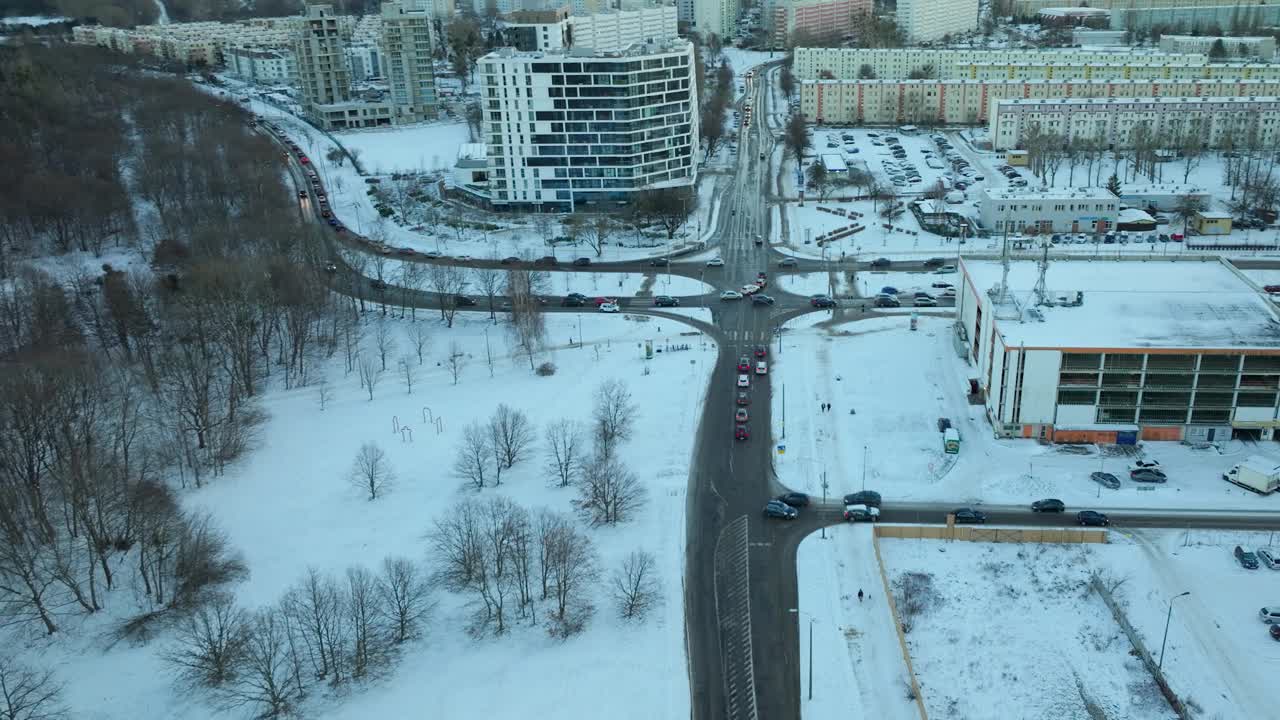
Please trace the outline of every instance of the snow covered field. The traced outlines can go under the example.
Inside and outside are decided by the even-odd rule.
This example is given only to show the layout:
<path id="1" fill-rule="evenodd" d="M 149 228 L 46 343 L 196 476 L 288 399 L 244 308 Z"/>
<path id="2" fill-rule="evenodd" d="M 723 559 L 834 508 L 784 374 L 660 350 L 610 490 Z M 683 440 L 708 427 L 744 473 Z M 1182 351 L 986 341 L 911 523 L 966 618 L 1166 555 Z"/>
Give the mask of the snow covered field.
<path id="1" fill-rule="evenodd" d="M 633 438 L 620 447 L 621 459 L 640 477 L 649 497 L 635 520 L 585 531 L 595 543 L 605 576 L 634 548 L 654 553 L 664 585 L 662 606 L 642 624 L 617 620 L 602 581 L 588 590 L 597 612 L 582 634 L 563 641 L 549 637 L 545 627 L 518 620 L 504 637 L 473 640 L 467 635 L 464 598 L 441 591 L 425 637 L 388 676 L 336 698 L 318 690 L 301 714 L 313 718 L 416 717 L 426 708 L 439 717 L 589 717 L 608 705 L 610 717 L 643 718 L 687 716 L 689 692 L 684 658 L 682 584 L 685 497 L 692 442 L 706 385 L 715 357 L 715 343 L 685 335 L 686 325 L 639 316 L 547 316 L 548 336 L 554 345 L 545 355 L 558 366 L 554 377 L 534 376 L 525 358 L 512 350 L 504 326 L 487 323 L 481 313 L 460 313 L 452 331 L 440 326 L 431 312 L 420 313 L 417 325 L 432 329 L 423 364 L 418 365 L 409 332 L 415 323 L 390 318 L 396 347 L 370 401 L 354 373 L 344 376 L 340 357 L 323 367 L 331 396 L 321 411 L 317 386 L 267 392 L 263 406 L 271 417 L 261 429 L 258 447 L 224 476 L 186 497 L 191 506 L 208 510 L 245 557 L 251 578 L 231 588 L 240 604 L 250 609 L 274 602 L 312 566 L 338 574 L 352 564 L 374 565 L 390 554 L 430 561 L 425 535 L 448 508 L 463 498 L 503 495 L 532 510 L 543 507 L 572 514 L 573 489 L 555 487 L 544 468 L 542 428 L 557 419 L 589 420 L 594 390 L 608 378 L 624 381 L 640 409 L 630 421 Z M 75 717 L 102 720 L 145 718 L 236 718 L 208 707 L 197 695 L 180 692 L 158 654 L 167 647 L 167 636 L 141 647 L 112 643 L 106 635 L 112 618 L 92 617 L 77 629 L 29 648 L 69 682 L 64 696 Z M 500 402 L 526 412 L 536 426 L 535 455 L 503 474 L 501 486 L 475 491 L 450 469 L 468 423 L 487 418 Z M 365 442 L 376 442 L 387 454 L 398 478 L 386 495 L 371 502 L 345 479 L 357 451 Z M 643 360 L 643 340 L 659 346 L 686 342 L 692 349 Z M 444 361 L 456 341 L 466 363 L 455 385 Z M 402 357 L 417 371 L 411 394 L 395 366 Z M 565 346 L 581 334 L 582 347 Z"/>
<path id="2" fill-rule="evenodd" d="M 781 353 L 774 354 L 775 393 L 774 438 L 781 437 L 784 407 L 788 450 L 776 460 L 780 478 L 789 488 L 820 495 L 819 475 L 827 469 L 832 497 L 861 488 L 864 461 L 867 488 L 879 490 L 889 500 L 951 501 L 957 504 L 1026 504 L 1046 496 L 1062 499 L 1070 510 L 1154 507 L 1280 511 L 1280 496 L 1261 497 L 1220 480 L 1222 471 L 1263 449 L 1237 440 L 1203 450 L 1176 443 L 1152 442 L 1142 444 L 1143 453 L 1163 463 L 1169 483 L 1155 486 L 1130 482 L 1125 475 L 1131 458 L 1111 455 L 1094 446 L 1071 450 L 1025 440 L 995 440 L 981 406 L 969 405 L 965 396 L 970 369 L 952 348 L 950 319 L 921 315 L 918 331 L 910 332 L 908 316 L 870 313 L 868 319 L 845 322 L 831 328 L 816 314 L 788 324 Z M 936 423 L 939 417 L 948 417 L 964 438 L 960 455 L 945 455 Z M 1090 472 L 1108 471 L 1123 479 L 1120 490 L 1107 490 L 1089 479 Z M 830 401 L 834 411 L 820 414 L 818 405 Z M 785 385 L 785 403 L 777 395 Z"/>
<path id="3" fill-rule="evenodd" d="M 381 128 L 339 132 L 334 134 L 347 150 L 357 152 L 364 171 L 376 175 L 385 175 L 397 172 L 430 172 L 452 169 L 459 147 L 470 140 L 465 122 L 452 123 L 435 123 L 392 128 Z"/>

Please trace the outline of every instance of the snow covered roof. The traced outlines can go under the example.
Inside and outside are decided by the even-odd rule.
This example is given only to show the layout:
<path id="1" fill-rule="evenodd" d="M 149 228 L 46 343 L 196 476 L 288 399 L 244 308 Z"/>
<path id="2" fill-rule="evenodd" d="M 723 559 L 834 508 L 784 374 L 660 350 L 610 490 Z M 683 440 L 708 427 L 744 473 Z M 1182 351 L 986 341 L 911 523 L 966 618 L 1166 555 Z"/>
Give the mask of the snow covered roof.
<path id="1" fill-rule="evenodd" d="M 830 172 L 844 172 L 849 169 L 842 156 L 835 154 L 822 154 L 821 159 L 823 164 Z"/>
<path id="2" fill-rule="evenodd" d="M 1195 214 L 1203 219 L 1216 220 L 1223 220 L 1230 219 L 1233 217 L 1230 213 L 1219 211 L 1200 211 Z"/>
<path id="3" fill-rule="evenodd" d="M 1103 200 L 1116 201 L 1117 197 L 1104 187 L 1094 187 L 1021 189 L 1007 186 L 996 188 L 984 188 L 983 193 L 992 200 L 1007 200 L 1011 201 L 1048 199 L 1081 200 Z"/>
<path id="4" fill-rule="evenodd" d="M 962 266 L 968 285 L 976 291 L 986 312 L 992 312 L 997 330 L 1006 346 L 1097 350 L 1109 348 L 1230 349 L 1264 349 L 1280 351 L 1280 324 L 1269 302 L 1222 262 L 1194 262 L 1052 260 L 1046 273 L 1046 296 L 1051 299 L 1083 293 L 1079 306 L 1037 306 L 1034 291 L 1038 275 L 1037 264 L 1029 260 L 1010 264 L 1008 298 L 1013 302 L 992 310 L 994 302 L 987 292 L 1001 282 L 1002 270 L 1000 262 L 963 259 Z"/>

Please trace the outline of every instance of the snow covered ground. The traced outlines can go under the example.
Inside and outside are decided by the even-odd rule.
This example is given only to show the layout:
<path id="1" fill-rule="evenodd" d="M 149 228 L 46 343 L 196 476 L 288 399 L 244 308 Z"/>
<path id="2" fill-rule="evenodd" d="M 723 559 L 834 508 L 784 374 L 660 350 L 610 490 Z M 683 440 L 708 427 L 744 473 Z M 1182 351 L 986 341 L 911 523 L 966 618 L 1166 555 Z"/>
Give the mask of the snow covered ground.
<path id="1" fill-rule="evenodd" d="M 408 333 L 414 322 L 392 319 L 396 347 L 371 401 L 353 374 L 344 376 L 339 357 L 323 367 L 332 395 L 322 412 L 316 386 L 267 392 L 263 405 L 270 415 L 257 446 L 244 461 L 187 498 L 189 506 L 208 510 L 247 560 L 251 579 L 230 589 L 248 609 L 273 602 L 311 566 L 338 573 L 353 564 L 373 565 L 389 554 L 424 559 L 431 522 L 462 498 L 478 495 L 450 471 L 467 423 L 487 418 L 499 402 L 524 411 L 537 426 L 536 455 L 503 474 L 502 485 L 479 491 L 480 498 L 503 495 L 526 507 L 572 512 L 573 490 L 554 487 L 543 468 L 541 427 L 560 418 L 588 420 L 595 388 L 607 378 L 625 381 L 640 410 L 632 420 L 633 438 L 621 447 L 621 457 L 641 478 L 649 497 L 638 517 L 617 526 L 589 530 L 606 574 L 633 548 L 655 553 L 664 585 L 663 604 L 643 625 L 617 620 L 602 583 L 588 590 L 598 610 L 583 634 L 562 641 L 551 638 L 544 627 L 519 622 L 502 638 L 469 639 L 462 598 L 440 591 L 426 639 L 410 648 L 392 674 L 337 698 L 318 691 L 301 713 L 308 718 L 418 717 L 426 706 L 439 717 L 590 717 L 606 705 L 612 718 L 681 717 L 689 714 L 681 595 L 688 469 L 699 409 L 716 354 L 714 343 L 676 322 L 640 316 L 548 315 L 549 359 L 558 367 L 554 377 L 535 377 L 523 356 L 513 355 L 504 326 L 487 323 L 481 313 L 461 313 L 450 331 L 426 311 L 416 323 L 432 328 L 424 363 L 418 366 Z M 178 690 L 160 657 L 166 636 L 140 648 L 111 642 L 106 633 L 113 618 L 93 617 L 75 630 L 29 648 L 69 682 L 65 698 L 75 717 L 102 720 L 145 718 L 236 718 L 208 707 L 198 696 Z M 371 503 L 344 478 L 359 447 L 373 441 L 385 449 L 399 478 L 387 495 Z M 467 363 L 456 385 L 442 362 L 456 341 Z M 691 349 L 642 359 L 645 339 L 660 347 L 682 343 Z M 410 394 L 395 365 L 405 355 L 418 376 Z"/>
<path id="2" fill-rule="evenodd" d="M 1270 541 L 1268 533 L 1145 530 L 1112 532 L 1109 544 L 1082 546 L 929 541 L 882 539 L 881 548 L 891 584 L 912 572 L 931 576 L 933 592 L 906 637 L 929 716 L 998 720 L 1019 707 L 1019 717 L 1087 718 L 1081 692 L 1111 716 L 1143 720 L 1174 717 L 1103 602 L 1086 587 L 1090 574 L 1097 573 L 1108 584 L 1147 648 L 1158 659 L 1170 597 L 1191 591 L 1175 601 L 1163 666 L 1171 687 L 1204 718 L 1254 718 L 1274 715 L 1269 679 L 1280 669 L 1280 652 L 1256 614 L 1280 576 L 1267 569 L 1243 570 L 1230 555 L 1235 544 L 1253 547 Z M 813 534 L 802 543 L 798 555 L 802 689 L 808 691 L 808 620 L 814 620 L 814 698 L 801 706 L 806 720 L 842 717 L 851 712 L 877 718 L 915 718 L 915 706 L 905 701 L 906 674 L 874 556 L 869 525 L 828 528 L 826 540 Z M 859 588 L 868 594 L 861 604 L 856 597 Z"/>
<path id="3" fill-rule="evenodd" d="M 820 494 L 819 476 L 827 470 L 832 497 L 861 488 L 864 463 L 866 488 L 879 490 L 889 500 L 949 501 L 958 504 L 1021 504 L 1048 497 L 1062 498 L 1070 510 L 1091 507 L 1102 509 L 1153 507 L 1280 511 L 1280 496 L 1261 497 L 1220 480 L 1222 471 L 1263 449 L 1237 440 L 1203 450 L 1177 443 L 1149 442 L 1141 446 L 1145 455 L 1162 461 L 1170 481 L 1156 486 L 1129 482 L 1126 472 L 1130 459 L 1090 445 L 1080 450 L 1022 440 L 995 440 L 981 406 L 969 405 L 965 395 L 971 370 L 953 351 L 950 319 L 920 315 L 918 331 L 910 331 L 907 315 L 870 313 L 867 319 L 840 323 L 833 327 L 818 313 L 787 325 L 782 352 L 774 355 L 775 403 L 773 436 L 780 439 L 785 412 L 787 451 L 775 460 L 781 482 L 798 491 Z M 960 455 L 945 455 L 936 423 L 939 417 L 948 417 L 964 438 Z M 1090 472 L 1108 471 L 1123 479 L 1120 490 L 1107 490 L 1089 479 Z M 832 402 L 831 413 L 818 412 L 822 402 Z"/>
<path id="4" fill-rule="evenodd" d="M 806 296 L 818 294 L 831 294 L 833 277 L 835 288 L 834 297 L 844 297 L 853 293 L 853 286 L 848 280 L 846 273 L 837 270 L 832 272 L 801 273 L 775 276 L 779 286 L 786 291 L 797 295 Z"/>
<path id="5" fill-rule="evenodd" d="M 339 132 L 334 134 L 346 149 L 357 152 L 363 169 L 369 174 L 386 175 L 395 172 L 419 172 L 426 173 L 451 169 L 456 161 L 458 148 L 470 140 L 466 123 L 439 123 Z"/>

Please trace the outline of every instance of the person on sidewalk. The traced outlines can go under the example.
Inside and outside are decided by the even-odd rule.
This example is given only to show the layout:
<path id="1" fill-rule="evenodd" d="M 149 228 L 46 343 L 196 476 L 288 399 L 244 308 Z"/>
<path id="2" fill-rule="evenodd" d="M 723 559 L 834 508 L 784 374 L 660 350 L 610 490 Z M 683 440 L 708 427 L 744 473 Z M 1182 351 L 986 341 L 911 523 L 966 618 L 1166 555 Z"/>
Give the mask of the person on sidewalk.
<path id="1" fill-rule="evenodd" d="M 860 588 L 857 594 L 857 595 L 857 596 L 860 603 L 862 602 L 864 598 L 864 594 L 862 590 Z"/>

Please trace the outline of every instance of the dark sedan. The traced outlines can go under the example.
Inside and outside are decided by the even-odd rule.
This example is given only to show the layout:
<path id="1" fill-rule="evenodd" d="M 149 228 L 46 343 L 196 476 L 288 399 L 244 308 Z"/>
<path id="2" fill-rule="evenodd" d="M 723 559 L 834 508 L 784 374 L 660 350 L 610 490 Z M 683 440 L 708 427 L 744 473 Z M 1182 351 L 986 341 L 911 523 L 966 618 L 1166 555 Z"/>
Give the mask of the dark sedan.
<path id="1" fill-rule="evenodd" d="M 863 491 L 847 494 L 843 497 L 844 505 L 864 505 L 877 508 L 881 508 L 881 494 L 875 491 Z"/>
<path id="2" fill-rule="evenodd" d="M 1061 500 L 1055 499 L 1043 499 L 1032 503 L 1031 508 L 1033 512 L 1040 512 L 1061 513 L 1065 511 L 1065 505 Z"/>
<path id="3" fill-rule="evenodd" d="M 1109 518 L 1104 514 L 1096 511 L 1088 510 L 1084 510 L 1077 513 L 1077 521 L 1080 526 L 1109 526 Z"/>
<path id="4" fill-rule="evenodd" d="M 790 506 L 798 508 L 808 506 L 811 500 L 807 494 L 796 492 L 792 492 L 778 496 L 776 499 Z"/>
<path id="5" fill-rule="evenodd" d="M 1109 489 L 1115 490 L 1120 488 L 1121 482 L 1114 474 L 1103 472 L 1093 472 L 1090 476 L 1093 481 L 1098 483 Z"/>
<path id="6" fill-rule="evenodd" d="M 985 513 L 969 508 L 959 508 L 952 512 L 956 524 L 985 524 L 987 519 Z"/>
<path id="7" fill-rule="evenodd" d="M 1160 470 L 1152 468 L 1141 468 L 1130 471 L 1130 479 L 1136 482 L 1153 483 L 1163 483 L 1167 482 L 1167 476 Z"/>

